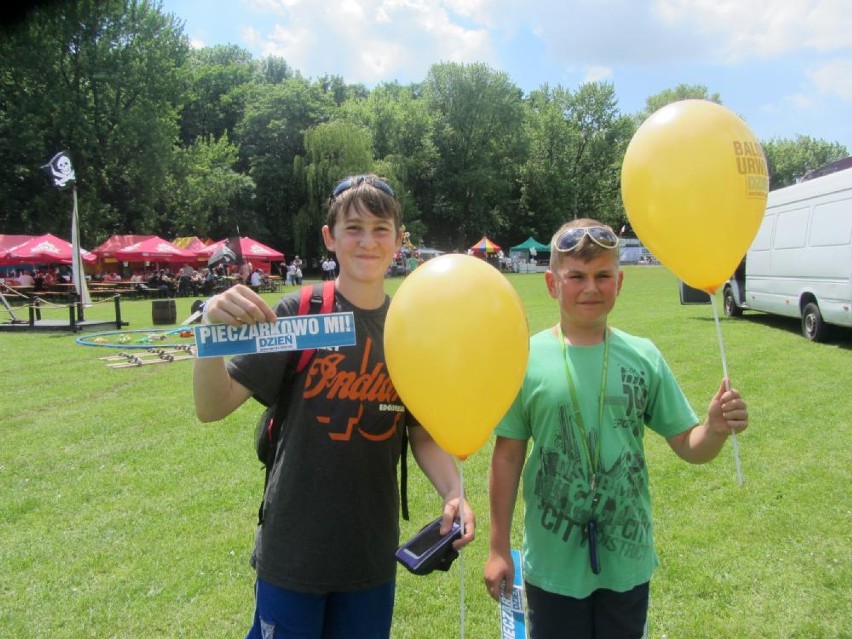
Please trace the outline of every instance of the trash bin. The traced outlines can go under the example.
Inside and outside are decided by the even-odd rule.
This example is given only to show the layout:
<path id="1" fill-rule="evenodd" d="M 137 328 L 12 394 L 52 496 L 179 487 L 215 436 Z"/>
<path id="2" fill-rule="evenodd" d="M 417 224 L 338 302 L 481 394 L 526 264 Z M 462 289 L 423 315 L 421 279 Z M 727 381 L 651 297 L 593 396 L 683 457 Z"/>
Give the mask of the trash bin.
<path id="1" fill-rule="evenodd" d="M 174 299 L 152 300 L 152 319 L 154 325 L 173 324 L 176 322 L 176 305 Z"/>

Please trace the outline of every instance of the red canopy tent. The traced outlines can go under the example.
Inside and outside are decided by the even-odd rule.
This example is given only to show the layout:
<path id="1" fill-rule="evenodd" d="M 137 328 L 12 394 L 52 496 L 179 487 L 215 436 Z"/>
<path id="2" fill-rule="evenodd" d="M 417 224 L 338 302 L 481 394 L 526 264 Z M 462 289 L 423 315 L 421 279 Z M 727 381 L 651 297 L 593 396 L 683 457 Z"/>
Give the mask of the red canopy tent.
<path id="1" fill-rule="evenodd" d="M 73 260 L 72 245 L 67 241 L 50 234 L 36 236 L 0 254 L 0 263 L 5 265 L 18 264 L 71 264 Z M 82 260 L 86 263 L 94 263 L 97 258 L 94 254 L 81 249 Z"/>
<path id="2" fill-rule="evenodd" d="M 11 249 L 30 240 L 36 236 L 28 235 L 0 234 L 0 257 L 2 255 Z"/>
<path id="3" fill-rule="evenodd" d="M 138 235 L 130 234 L 128 235 L 113 235 L 104 242 L 91 251 L 98 256 L 97 257 L 107 262 L 116 260 L 114 252 L 155 236 L 149 235 Z"/>
<path id="4" fill-rule="evenodd" d="M 195 254 L 180 248 L 156 235 L 149 238 L 115 251 L 114 256 L 118 260 L 130 262 L 134 261 L 180 263 L 194 262 L 196 258 Z"/>
<path id="5" fill-rule="evenodd" d="M 240 249 L 244 261 L 259 262 L 265 262 L 280 261 L 284 260 L 284 254 L 279 251 L 248 237 L 240 237 Z M 213 243 L 197 252 L 198 255 L 206 258 L 212 256 L 228 239 L 224 239 Z"/>

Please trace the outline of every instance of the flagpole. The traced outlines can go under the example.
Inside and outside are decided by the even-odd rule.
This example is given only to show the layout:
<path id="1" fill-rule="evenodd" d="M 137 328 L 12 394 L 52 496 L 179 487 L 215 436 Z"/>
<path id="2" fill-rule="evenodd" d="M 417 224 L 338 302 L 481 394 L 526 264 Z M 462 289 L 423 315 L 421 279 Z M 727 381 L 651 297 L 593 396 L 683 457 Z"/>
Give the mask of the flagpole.
<path id="1" fill-rule="evenodd" d="M 72 241 L 72 275 L 77 295 L 77 309 L 78 321 L 84 321 L 84 307 L 91 305 L 91 300 L 85 279 L 79 237 L 78 208 L 76 183 L 72 187 L 73 202 L 71 231 Z"/>

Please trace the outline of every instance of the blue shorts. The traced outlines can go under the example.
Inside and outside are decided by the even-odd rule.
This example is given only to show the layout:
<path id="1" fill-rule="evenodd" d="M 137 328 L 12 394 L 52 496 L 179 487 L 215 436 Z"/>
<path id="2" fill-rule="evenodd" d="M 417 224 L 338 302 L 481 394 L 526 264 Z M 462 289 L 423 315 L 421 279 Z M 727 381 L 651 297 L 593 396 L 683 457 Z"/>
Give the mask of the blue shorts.
<path id="1" fill-rule="evenodd" d="M 292 591 L 277 587 L 258 579 L 256 583 L 256 606 L 253 625 L 245 639 L 387 639 L 390 635 L 396 582 L 392 581 L 372 589 L 321 594 L 312 594 Z"/>

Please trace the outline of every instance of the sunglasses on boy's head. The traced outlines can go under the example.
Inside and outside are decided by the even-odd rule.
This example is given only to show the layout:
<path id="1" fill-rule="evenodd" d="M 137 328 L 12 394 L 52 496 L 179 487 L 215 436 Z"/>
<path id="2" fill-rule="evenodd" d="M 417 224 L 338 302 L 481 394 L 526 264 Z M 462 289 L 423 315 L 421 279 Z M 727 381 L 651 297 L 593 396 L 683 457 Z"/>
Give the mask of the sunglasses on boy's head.
<path id="1" fill-rule="evenodd" d="M 601 226 L 593 226 L 591 227 L 575 227 L 567 229 L 560 234 L 556 239 L 554 244 L 556 249 L 561 252 L 569 252 L 575 250 L 581 243 L 584 237 L 588 236 L 594 243 L 605 249 L 613 249 L 618 246 L 619 240 L 617 236 L 611 229 Z"/>
<path id="2" fill-rule="evenodd" d="M 366 182 L 368 184 L 379 189 L 392 197 L 395 197 L 395 193 L 389 184 L 380 178 L 364 175 L 360 175 L 347 178 L 341 181 L 333 190 L 331 194 L 331 199 L 334 199 L 347 190 Z"/>

